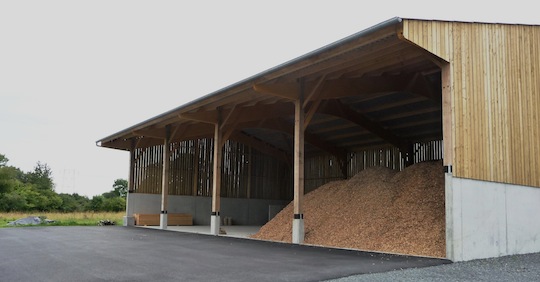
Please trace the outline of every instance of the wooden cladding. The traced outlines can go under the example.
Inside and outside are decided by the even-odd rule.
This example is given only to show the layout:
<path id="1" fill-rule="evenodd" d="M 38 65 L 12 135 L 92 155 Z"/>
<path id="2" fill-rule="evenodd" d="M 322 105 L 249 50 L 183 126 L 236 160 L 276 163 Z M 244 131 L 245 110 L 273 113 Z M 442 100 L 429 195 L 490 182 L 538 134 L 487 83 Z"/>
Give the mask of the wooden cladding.
<path id="1" fill-rule="evenodd" d="M 450 63 L 449 83 L 452 107 L 453 171 L 455 176 L 475 179 L 540 187 L 540 117 L 540 26 L 515 25 L 405 20 L 403 24 L 403 37 L 417 45 L 442 58 Z"/>
<path id="2" fill-rule="evenodd" d="M 235 198 L 276 199 L 292 200 L 292 168 L 284 162 L 237 142 L 227 141 L 223 148 L 223 157 L 221 181 L 221 196 Z M 213 139 L 200 139 L 171 143 L 170 166 L 169 195 L 212 196 Z M 133 167 L 134 193 L 140 193 L 161 194 L 162 167 L 163 145 L 151 147 L 136 149 Z M 369 167 L 382 166 L 401 171 L 405 166 L 399 150 L 395 146 L 381 149 L 361 150 L 347 154 L 347 176 L 351 177 L 360 171 Z M 305 193 L 309 192 L 330 181 L 344 179 L 343 172 L 336 157 L 330 154 L 320 154 L 305 158 Z M 413 150 L 414 162 L 442 159 L 442 141 L 432 141 L 413 144 Z"/>
<path id="3" fill-rule="evenodd" d="M 283 162 L 236 142 L 227 141 L 223 147 L 223 152 L 221 186 L 221 197 L 244 198 L 279 199 L 292 199 L 292 177 L 289 166 Z M 213 139 L 200 139 L 172 143 L 170 144 L 169 191 L 170 195 L 212 196 L 213 154 Z M 135 162 L 133 166 L 133 188 L 136 193 L 161 194 L 163 145 L 145 148 L 135 149 Z"/>
<path id="4" fill-rule="evenodd" d="M 387 148 L 364 150 L 360 150 L 353 152 L 347 153 L 347 178 L 351 177 L 363 170 L 372 167 L 385 167 L 400 171 L 405 168 L 405 163 L 398 148 L 394 147 L 387 147 Z M 328 154 L 322 154 L 305 159 L 305 191 L 308 192 L 313 190 L 326 183 L 331 181 L 344 179 L 343 174 L 338 164 L 338 161 L 335 156 Z M 415 163 L 426 161 L 439 160 L 443 158 L 443 151 L 442 140 L 434 140 L 436 141 L 422 142 L 413 144 L 413 159 Z"/>

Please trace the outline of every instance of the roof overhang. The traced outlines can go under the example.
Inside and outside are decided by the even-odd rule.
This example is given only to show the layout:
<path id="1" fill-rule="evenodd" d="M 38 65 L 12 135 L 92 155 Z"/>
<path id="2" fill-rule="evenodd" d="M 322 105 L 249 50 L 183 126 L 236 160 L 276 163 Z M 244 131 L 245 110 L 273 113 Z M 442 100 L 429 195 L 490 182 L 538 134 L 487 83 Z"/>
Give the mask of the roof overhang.
<path id="1" fill-rule="evenodd" d="M 292 118 L 294 114 L 293 101 L 297 99 L 303 84 L 309 123 L 306 132 L 306 151 L 321 149 L 328 152 L 338 153 L 357 148 L 379 147 L 384 145 L 403 146 L 413 141 L 441 139 L 440 69 L 437 63 L 440 59 L 402 38 L 402 18 L 393 18 L 343 39 L 207 95 L 97 141 L 98 146 L 127 150 L 135 147 L 145 147 L 162 144 L 166 134 L 165 126 L 171 127 L 171 142 L 213 137 L 214 126 L 220 119 L 230 139 L 287 152 L 290 146 Z"/>

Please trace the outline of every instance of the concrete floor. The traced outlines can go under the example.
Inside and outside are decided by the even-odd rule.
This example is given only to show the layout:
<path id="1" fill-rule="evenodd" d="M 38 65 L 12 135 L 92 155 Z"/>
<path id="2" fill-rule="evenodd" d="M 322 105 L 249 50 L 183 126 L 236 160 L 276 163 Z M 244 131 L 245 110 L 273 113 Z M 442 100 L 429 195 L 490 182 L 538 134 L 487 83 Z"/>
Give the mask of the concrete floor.
<path id="1" fill-rule="evenodd" d="M 221 229 L 225 230 L 226 234 L 219 235 L 224 237 L 245 238 L 249 238 L 249 236 L 256 233 L 260 230 L 261 226 L 249 226 L 233 225 L 228 226 L 222 226 Z M 170 231 L 185 232 L 189 233 L 202 234 L 210 235 L 210 226 L 202 225 L 196 225 L 192 226 L 168 226 L 166 230 Z M 141 228 L 156 229 L 160 229 L 160 226 L 135 226 Z"/>

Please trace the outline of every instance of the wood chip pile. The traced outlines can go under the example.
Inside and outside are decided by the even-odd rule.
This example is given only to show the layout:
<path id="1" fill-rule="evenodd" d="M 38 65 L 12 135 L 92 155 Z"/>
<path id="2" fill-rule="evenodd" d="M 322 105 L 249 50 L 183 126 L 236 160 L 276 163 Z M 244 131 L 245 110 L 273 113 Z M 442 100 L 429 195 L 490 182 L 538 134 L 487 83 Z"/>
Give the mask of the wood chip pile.
<path id="1" fill-rule="evenodd" d="M 305 243 L 317 245 L 405 254 L 438 257 L 445 257 L 444 175 L 441 161 L 435 161 L 415 164 L 399 172 L 387 168 L 377 167 L 364 170 L 348 180 L 330 182 L 305 195 L 304 204 Z M 292 234 L 293 203 L 292 202 L 262 228 L 252 238 L 275 241 L 291 242 Z"/>

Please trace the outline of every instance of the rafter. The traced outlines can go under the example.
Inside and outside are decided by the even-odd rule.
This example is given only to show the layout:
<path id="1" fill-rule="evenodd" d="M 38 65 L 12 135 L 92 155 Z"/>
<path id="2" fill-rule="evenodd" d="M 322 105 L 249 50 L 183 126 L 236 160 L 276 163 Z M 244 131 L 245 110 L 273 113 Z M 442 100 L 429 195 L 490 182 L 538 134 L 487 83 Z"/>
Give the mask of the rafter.
<path id="1" fill-rule="evenodd" d="M 136 130 L 131 132 L 136 136 L 151 138 L 160 139 L 165 139 L 165 134 L 161 133 L 152 132 L 140 130 Z"/>
<path id="2" fill-rule="evenodd" d="M 215 111 L 202 111 L 190 113 L 180 113 L 179 112 L 178 117 L 182 119 L 211 124 L 217 124 L 218 122 L 218 112 L 214 110 Z"/>
<path id="3" fill-rule="evenodd" d="M 300 91 L 299 90 L 299 85 L 296 83 L 280 83 L 278 84 L 254 84 L 252 89 L 257 92 L 270 95 L 288 99 L 290 100 L 294 100 L 298 99 Z"/>
<path id="4" fill-rule="evenodd" d="M 398 137 L 378 123 L 369 119 L 361 113 L 358 112 L 345 105 L 339 101 L 331 101 L 324 106 L 320 108 L 319 112 L 331 115 L 337 116 L 350 121 L 359 125 L 363 127 L 372 133 L 376 135 L 387 142 L 399 148 L 405 150 L 411 142 Z"/>
<path id="5" fill-rule="evenodd" d="M 239 130 L 236 130 L 231 134 L 230 139 L 249 146 L 263 153 L 276 157 L 276 158 L 285 162 L 289 165 L 293 164 L 292 163 L 292 159 L 290 154 L 278 149 L 271 145 L 259 139 L 249 135 Z"/>
<path id="6" fill-rule="evenodd" d="M 306 131 L 304 135 L 305 141 L 310 144 L 337 157 L 338 159 L 342 159 L 346 154 L 346 150 L 335 146 L 321 139 L 317 136 Z M 260 123 L 249 123 L 239 124 L 240 127 L 247 128 L 252 126 L 254 127 L 278 131 L 283 132 L 289 135 L 294 136 L 294 127 L 287 123 L 277 119 L 273 119 Z"/>

